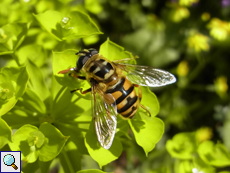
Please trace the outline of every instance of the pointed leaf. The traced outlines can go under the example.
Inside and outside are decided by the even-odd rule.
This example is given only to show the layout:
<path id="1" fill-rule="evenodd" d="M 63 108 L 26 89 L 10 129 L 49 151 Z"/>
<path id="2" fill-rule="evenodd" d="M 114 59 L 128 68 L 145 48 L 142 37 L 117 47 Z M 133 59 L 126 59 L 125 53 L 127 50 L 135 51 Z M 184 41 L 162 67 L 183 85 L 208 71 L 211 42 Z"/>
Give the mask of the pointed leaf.
<path id="1" fill-rule="evenodd" d="M 72 77 L 67 74 L 63 75 L 64 74 L 58 74 L 58 72 L 76 66 L 76 63 L 78 59 L 78 56 L 74 54 L 79 51 L 73 50 L 65 50 L 67 51 L 59 52 L 53 52 L 53 73 L 56 79 L 61 85 L 66 86 L 72 89 L 75 89 L 82 88 L 83 85 L 87 84 L 87 81 L 78 79 Z M 88 89 L 87 87 L 86 89 Z"/>
<path id="2" fill-rule="evenodd" d="M 146 155 L 154 148 L 156 143 L 160 140 L 163 134 L 164 130 L 164 123 L 159 119 L 155 117 L 148 117 L 148 115 L 146 113 L 138 112 L 133 119 L 129 120 L 128 121 L 131 128 L 134 134 L 137 144 L 141 146 L 144 150 Z"/>
<path id="3" fill-rule="evenodd" d="M 215 144 L 211 141 L 206 141 L 202 143 L 201 143 L 198 148 L 198 152 L 200 156 L 203 160 L 211 165 L 218 167 L 230 166 L 230 154 L 227 150 L 223 144 L 219 143 Z"/>
<path id="4" fill-rule="evenodd" d="M 28 79 L 29 79 L 27 71 L 25 67 L 18 68 L 14 67 L 5 67 L 1 69 L 0 76 L 0 116 L 4 114 L 14 107 L 13 106 L 16 104 L 16 103 L 19 97 L 20 97 L 24 94 L 26 86 L 27 86 Z"/>
<path id="5" fill-rule="evenodd" d="M 79 150 L 76 146 L 71 140 L 70 142 L 68 142 L 64 149 L 60 154 L 59 157 L 61 164 L 64 170 L 64 172 L 76 172 L 80 170 L 81 170 L 81 157 L 82 157 L 79 152 Z"/>
<path id="6" fill-rule="evenodd" d="M 142 98 L 141 103 L 151 114 L 151 117 L 155 116 L 159 113 L 160 107 L 159 103 L 155 94 L 153 92 L 152 93 L 148 87 L 141 87 Z M 139 111 L 140 111 L 147 113 L 146 112 L 144 109 L 140 108 L 139 107 Z"/>
<path id="7" fill-rule="evenodd" d="M 19 62 L 21 65 L 25 65 L 29 61 L 33 62 L 34 65 L 35 63 L 37 67 L 42 67 L 40 66 L 44 65 L 45 61 L 47 57 L 46 52 L 42 47 L 42 46 L 35 44 L 31 44 L 21 47 L 20 48 L 16 53 L 16 54 L 18 57 Z"/>
<path id="8" fill-rule="evenodd" d="M 0 41 L 0 55 L 9 54 L 13 53 L 20 45 L 23 41 L 27 32 L 28 28 L 28 24 L 26 23 L 17 23 L 13 24 L 8 24 L 0 28 L 0 33 L 2 37 L 2 38 Z"/>
<path id="9" fill-rule="evenodd" d="M 0 118 L 0 149 L 9 142 L 12 141 L 12 137 L 11 139 L 12 133 L 10 128 L 4 120 Z"/>
<path id="10" fill-rule="evenodd" d="M 25 125 L 23 126 L 17 130 L 13 136 L 12 141 L 14 142 L 10 143 L 9 144 L 9 145 L 12 151 L 21 151 L 21 159 L 30 163 L 37 161 L 38 153 L 35 146 L 30 146 L 28 142 L 28 138 L 32 137 L 34 137 L 30 134 L 36 131 L 38 131 L 37 127 L 30 125 Z"/>
<path id="11" fill-rule="evenodd" d="M 39 151 L 39 160 L 45 162 L 49 161 L 53 159 L 60 153 L 66 142 L 68 138 L 69 137 L 64 136 L 59 130 L 50 124 L 48 123 L 43 123 L 39 128 L 39 129 L 45 136 L 47 140 L 45 142 L 42 146 Z"/>
<path id="12" fill-rule="evenodd" d="M 96 133 L 93 127 L 95 125 L 91 124 L 90 128 L 87 133 L 86 135 L 85 142 L 86 148 L 87 148 L 90 155 L 94 160 L 98 162 L 99 166 L 101 167 L 117 159 L 121 154 L 122 150 L 122 146 L 119 140 L 115 139 L 117 138 L 115 137 L 112 145 L 110 149 L 108 150 L 105 149 L 101 147 L 97 139 L 96 134 Z"/>
<path id="13" fill-rule="evenodd" d="M 30 77 L 29 87 L 37 94 L 40 99 L 40 100 L 45 101 L 43 100 L 47 99 L 50 94 L 50 93 L 46 85 L 41 69 L 37 66 L 31 61 L 29 60 L 28 64 L 27 62 L 27 67 Z"/>
<path id="14" fill-rule="evenodd" d="M 103 56 L 111 61 L 116 60 L 124 59 L 129 58 L 133 58 L 133 56 L 130 52 L 126 51 L 124 51 L 124 48 L 109 40 L 109 38 L 107 38 L 107 39 L 100 47 L 99 53 L 103 55 Z M 136 62 L 133 60 L 129 61 L 127 62 L 134 63 Z"/>
<path id="15" fill-rule="evenodd" d="M 40 14 L 34 15 L 39 22 L 44 26 L 44 28 L 58 40 L 60 41 L 72 38 L 80 38 L 96 34 L 102 34 L 99 30 L 98 28 L 88 15 L 85 14 L 79 11 L 72 11 L 69 15 L 65 16 L 62 14 L 56 11 L 47 11 L 45 12 Z"/>
<path id="16" fill-rule="evenodd" d="M 36 93 L 31 90 L 28 88 L 27 88 L 25 93 L 19 100 L 12 110 L 1 117 L 13 128 L 19 128 L 24 125 L 27 124 L 40 124 L 40 118 L 45 116 L 46 114 L 46 108 L 45 104 L 41 100 L 36 94 Z"/>
<path id="17" fill-rule="evenodd" d="M 171 156 L 175 158 L 184 159 L 191 159 L 196 151 L 197 147 L 196 134 L 193 132 L 189 133 L 187 132 L 183 132 L 185 133 L 180 133 L 175 135 L 172 140 L 168 140 L 166 144 L 166 147 Z"/>

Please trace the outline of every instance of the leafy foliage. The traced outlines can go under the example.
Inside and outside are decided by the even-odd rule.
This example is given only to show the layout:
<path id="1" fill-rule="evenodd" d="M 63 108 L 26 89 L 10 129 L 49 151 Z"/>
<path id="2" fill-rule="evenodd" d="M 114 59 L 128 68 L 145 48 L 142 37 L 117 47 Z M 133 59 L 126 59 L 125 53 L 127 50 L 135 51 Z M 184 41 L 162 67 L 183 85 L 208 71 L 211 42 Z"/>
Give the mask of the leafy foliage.
<path id="1" fill-rule="evenodd" d="M 24 173 L 57 171 L 62 172 L 94 173 L 110 172 L 189 173 L 230 173 L 230 140 L 229 136 L 230 124 L 229 93 L 229 48 L 230 37 L 229 8 L 230 4 L 228 0 L 214 1 L 185 0 L 157 1 L 144 0 L 140 1 L 111 1 L 89 0 L 82 1 L 68 0 L 51 1 L 23 0 L 18 1 L 8 0 L 1 0 L 0 5 L 0 130 L 0 151 L 22 151 L 22 169 Z M 151 114 L 151 118 L 144 109 L 140 108 L 133 119 L 127 120 L 117 117 L 118 124 L 114 140 L 110 149 L 106 150 L 99 145 L 92 120 L 91 109 L 91 94 L 70 93 L 71 90 L 82 88 L 84 91 L 90 87 L 88 82 L 58 73 L 59 71 L 76 66 L 78 57 L 74 53 L 85 48 L 97 48 L 102 55 L 111 61 L 123 59 L 127 59 L 127 63 L 146 65 L 164 69 L 177 75 L 177 84 L 158 88 L 141 87 L 142 95 L 141 104 L 145 106 Z"/>

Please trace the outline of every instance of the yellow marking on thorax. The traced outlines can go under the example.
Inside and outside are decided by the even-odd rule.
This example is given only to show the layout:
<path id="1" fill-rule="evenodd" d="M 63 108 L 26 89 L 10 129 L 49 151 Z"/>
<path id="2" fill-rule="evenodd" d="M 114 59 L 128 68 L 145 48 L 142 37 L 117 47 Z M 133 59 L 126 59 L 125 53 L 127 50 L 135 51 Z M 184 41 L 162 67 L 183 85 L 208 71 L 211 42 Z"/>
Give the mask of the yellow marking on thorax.
<path id="1" fill-rule="evenodd" d="M 114 70 L 110 70 L 108 74 L 107 72 L 104 77 L 105 80 L 112 76 L 114 74 Z"/>

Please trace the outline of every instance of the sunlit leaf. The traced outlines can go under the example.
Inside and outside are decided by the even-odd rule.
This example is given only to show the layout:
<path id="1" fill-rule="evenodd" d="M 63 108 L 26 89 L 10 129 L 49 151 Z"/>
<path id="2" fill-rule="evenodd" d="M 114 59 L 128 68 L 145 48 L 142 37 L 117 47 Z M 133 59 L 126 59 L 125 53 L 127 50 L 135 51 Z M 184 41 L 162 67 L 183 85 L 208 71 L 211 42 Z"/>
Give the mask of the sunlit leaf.
<path id="1" fill-rule="evenodd" d="M 193 158 L 194 168 L 194 172 L 195 170 L 195 169 L 201 172 L 215 173 L 216 171 L 214 167 L 204 162 L 201 158 L 197 157 L 195 157 Z"/>
<path id="2" fill-rule="evenodd" d="M 41 148 L 40 147 L 39 154 L 39 160 L 44 162 L 49 161 L 55 158 L 61 151 L 68 138 L 69 137 L 64 136 L 59 130 L 50 124 L 48 123 L 43 123 L 39 128 L 39 130 L 43 133 L 46 138 L 46 140 Z"/>
<path id="3" fill-rule="evenodd" d="M 122 151 L 122 146 L 119 140 L 115 139 L 117 138 L 115 137 L 112 145 L 110 149 L 108 150 L 105 149 L 101 147 L 97 139 L 96 133 L 93 126 L 95 125 L 91 124 L 91 126 L 86 135 L 85 142 L 86 147 L 90 155 L 94 160 L 98 162 L 99 166 L 101 167 L 117 159 L 120 155 Z"/>
<path id="4" fill-rule="evenodd" d="M 42 73 L 41 69 L 31 61 L 30 60 L 27 64 L 27 68 L 30 76 L 30 81 L 28 85 L 38 96 L 42 101 L 43 101 L 48 98 L 49 94 L 50 94 L 47 86 L 46 85 L 45 80 Z"/>
<path id="5" fill-rule="evenodd" d="M 196 134 L 192 132 L 192 133 L 185 132 L 183 133 L 179 133 L 174 136 L 172 140 L 168 140 L 166 144 L 166 147 L 171 156 L 176 158 L 183 159 L 191 159 L 193 155 L 196 151 L 197 146 L 196 135 Z"/>
<path id="6" fill-rule="evenodd" d="M 39 154 L 35 146 L 30 146 L 27 140 L 29 138 L 34 136 L 31 136 L 31 133 L 36 131 L 38 130 L 37 127 L 30 125 L 25 125 L 18 129 L 13 136 L 12 141 L 14 142 L 10 143 L 9 144 L 9 145 L 12 151 L 21 151 L 21 159 L 30 163 L 35 162 L 37 159 Z"/>
<path id="7" fill-rule="evenodd" d="M 20 45 L 23 41 L 27 32 L 28 28 L 29 25 L 26 23 L 15 23 L 13 24 L 9 24 L 5 25 L 1 28 L 0 29 L 0 55 L 9 54 L 14 53 L 14 52 Z"/>
<path id="8" fill-rule="evenodd" d="M 124 59 L 129 58 L 133 58 L 133 56 L 130 52 L 126 51 L 124 51 L 124 48 L 109 40 L 109 38 L 107 38 L 107 39 L 100 47 L 99 53 L 103 55 L 103 56 L 111 61 L 116 60 Z M 133 61 L 134 60 L 130 61 L 133 62 Z"/>
<path id="9" fill-rule="evenodd" d="M 228 166 L 230 165 L 230 155 L 226 148 L 223 144 L 219 143 L 215 144 L 211 141 L 205 141 L 199 145 L 198 152 L 200 156 L 203 160 L 211 165 L 219 167 Z"/>
<path id="10" fill-rule="evenodd" d="M 64 74 L 58 74 L 58 72 L 59 72 L 66 69 L 71 68 L 76 66 L 76 63 L 78 59 L 78 56 L 74 54 L 79 51 L 73 50 L 66 50 L 62 52 L 53 52 L 53 73 L 56 79 L 61 85 L 66 86 L 72 89 L 76 89 L 83 88 L 81 87 L 88 83 L 87 82 L 83 80 L 77 79 L 72 77 L 67 74 L 63 75 Z"/>
<path id="11" fill-rule="evenodd" d="M 85 3 L 85 5 L 86 9 L 92 13 L 96 14 L 100 13 L 103 9 L 103 8 L 98 0 L 86 0 Z"/>
<path id="12" fill-rule="evenodd" d="M 102 34 L 99 30 L 95 23 L 93 22 L 89 16 L 79 11 L 74 11 L 70 12 L 70 14 L 65 16 L 65 15 L 57 11 L 46 11 L 46 12 L 39 14 L 34 15 L 38 21 L 42 24 L 44 28 L 58 40 L 61 41 L 68 39 L 75 38 L 80 38 L 96 34 Z"/>
<path id="13" fill-rule="evenodd" d="M 141 87 L 142 98 L 141 103 L 151 114 L 152 117 L 157 115 L 159 111 L 160 107 L 159 103 L 155 94 L 153 92 L 152 93 L 148 87 Z M 147 113 L 144 109 L 140 107 L 139 110 L 143 112 L 144 111 L 147 115 Z"/>
<path id="14" fill-rule="evenodd" d="M 12 133 L 10 128 L 5 121 L 1 118 L 0 119 L 0 149 L 9 142 L 12 141 L 11 137 Z"/>
<path id="15" fill-rule="evenodd" d="M 46 113 L 46 107 L 43 101 L 38 97 L 36 93 L 31 90 L 32 89 L 27 88 L 24 95 L 19 100 L 13 109 L 9 112 L 2 116 L 2 117 L 11 127 L 15 128 L 19 128 L 23 125 L 28 124 L 38 124 L 40 123 L 40 119 L 42 116 L 43 118 Z"/>
<path id="16" fill-rule="evenodd" d="M 142 112 L 138 112 L 132 120 L 129 120 L 129 124 L 134 134 L 137 144 L 141 146 L 144 150 L 146 155 L 154 148 L 156 144 L 161 138 L 163 134 L 164 130 L 164 124 L 160 119 L 153 117 L 148 117 L 148 114 Z"/>
<path id="17" fill-rule="evenodd" d="M 28 75 L 27 71 L 25 67 L 18 68 L 8 67 L 4 67 L 6 68 L 2 68 L 0 74 L 0 116 L 4 114 L 14 107 L 13 106 L 16 104 L 16 103 L 19 97 L 20 97 L 24 94 L 27 84 L 29 78 Z"/>
<path id="18" fill-rule="evenodd" d="M 44 64 L 47 57 L 46 51 L 39 45 L 35 44 L 31 44 L 22 47 L 18 50 L 17 54 L 19 62 L 22 65 L 26 65 L 28 61 L 31 61 L 39 67 L 40 67 Z"/>

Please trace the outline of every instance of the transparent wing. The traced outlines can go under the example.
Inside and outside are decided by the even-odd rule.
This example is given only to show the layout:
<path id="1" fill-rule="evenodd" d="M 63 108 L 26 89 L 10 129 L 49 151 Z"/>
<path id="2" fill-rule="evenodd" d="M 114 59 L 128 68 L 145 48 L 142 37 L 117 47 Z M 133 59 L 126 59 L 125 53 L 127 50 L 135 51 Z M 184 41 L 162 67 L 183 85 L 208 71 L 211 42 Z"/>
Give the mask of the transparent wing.
<path id="1" fill-rule="evenodd" d="M 176 79 L 174 75 L 168 72 L 163 70 L 157 69 L 147 66 L 143 66 L 127 64 L 115 63 L 118 67 L 127 72 L 127 77 L 132 83 L 137 84 L 143 86 L 157 87 L 167 85 L 176 82 Z"/>
<path id="2" fill-rule="evenodd" d="M 100 144 L 103 148 L 108 149 L 111 147 L 114 137 L 116 131 L 117 121 L 117 115 L 116 106 L 111 104 L 106 103 L 105 100 L 108 100 L 110 103 L 112 99 L 115 103 L 115 100 L 112 95 L 108 95 L 104 96 L 100 90 L 97 87 L 94 82 L 91 82 L 91 86 L 92 92 L 91 90 L 92 100 L 92 104 L 93 120 L 95 125 L 95 129 L 98 140 Z"/>

